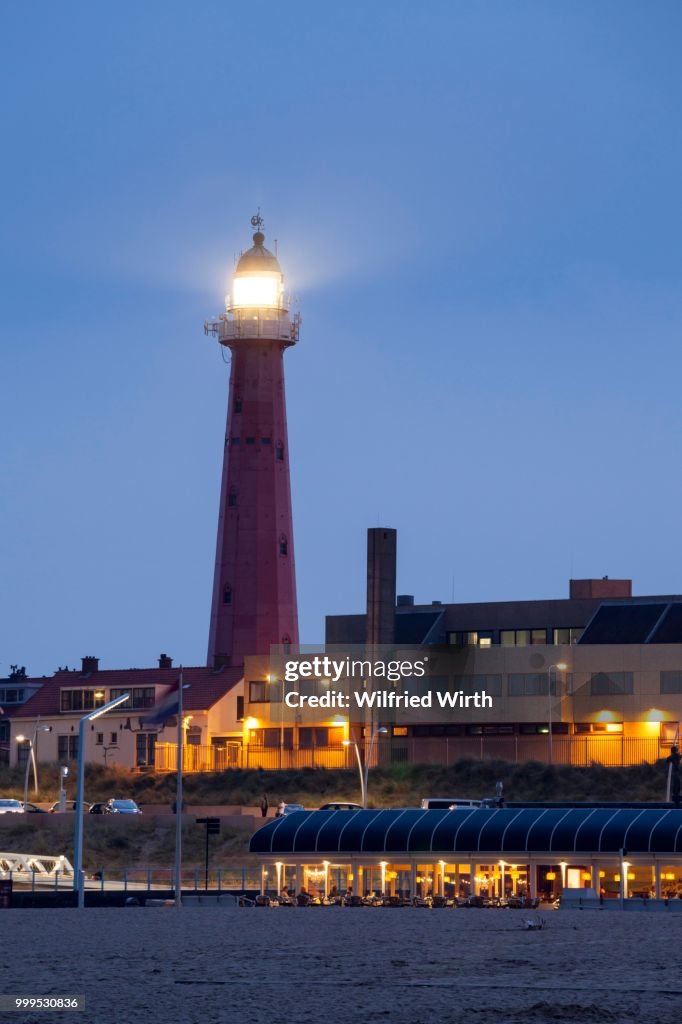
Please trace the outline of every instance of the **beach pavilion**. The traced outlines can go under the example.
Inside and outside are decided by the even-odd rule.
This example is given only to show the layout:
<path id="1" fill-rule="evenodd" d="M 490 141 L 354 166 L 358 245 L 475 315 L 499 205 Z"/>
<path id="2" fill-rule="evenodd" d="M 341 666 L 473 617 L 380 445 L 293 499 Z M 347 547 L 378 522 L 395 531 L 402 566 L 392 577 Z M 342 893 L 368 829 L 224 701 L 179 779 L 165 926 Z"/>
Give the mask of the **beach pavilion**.
<path id="1" fill-rule="evenodd" d="M 351 891 L 356 895 L 465 896 L 552 898 L 565 890 L 588 889 L 584 896 L 601 899 L 643 897 L 659 900 L 682 896 L 682 809 L 666 804 L 535 806 L 452 810 L 386 809 L 347 811 L 300 811 L 269 821 L 251 837 L 250 852 L 261 860 L 261 892 L 304 891 L 326 895 Z"/>

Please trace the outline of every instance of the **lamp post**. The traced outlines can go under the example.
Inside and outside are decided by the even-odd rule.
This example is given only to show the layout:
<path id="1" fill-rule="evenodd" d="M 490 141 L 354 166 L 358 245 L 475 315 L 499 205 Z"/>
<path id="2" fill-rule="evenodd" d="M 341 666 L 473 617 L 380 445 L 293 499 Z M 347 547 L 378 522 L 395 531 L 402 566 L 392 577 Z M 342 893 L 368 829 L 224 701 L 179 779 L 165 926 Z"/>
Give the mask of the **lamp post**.
<path id="1" fill-rule="evenodd" d="M 38 732 L 51 732 L 51 726 L 45 725 L 41 725 L 36 721 L 31 739 L 27 740 L 25 736 L 19 734 L 16 738 L 17 743 L 21 743 L 28 742 L 29 748 L 29 755 L 27 759 L 24 782 L 24 795 L 23 802 L 25 806 L 28 801 L 29 775 L 31 764 L 33 768 L 34 782 L 34 793 L 37 797 L 39 791 L 38 782 L 37 763 L 35 751 Z"/>
<path id="2" fill-rule="evenodd" d="M 364 774 L 365 803 L 362 805 L 366 807 L 366 802 L 368 791 L 369 771 L 374 747 L 377 735 L 383 734 L 387 734 L 388 729 L 384 727 L 378 727 L 372 731 L 370 739 L 368 751 L 365 763 Z"/>
<path id="3" fill-rule="evenodd" d="M 283 766 L 284 736 L 284 684 L 283 680 L 281 684 L 280 701 L 280 731 L 279 754 L 279 769 L 282 770 Z M 273 675 L 269 674 L 266 677 L 268 684 L 273 684 L 278 682 L 277 678 Z M 269 705 L 272 706 L 272 700 Z"/>
<path id="4" fill-rule="evenodd" d="M 60 766 L 60 778 L 59 801 L 59 811 L 64 814 L 66 807 L 66 799 L 65 780 L 69 773 L 69 769 L 68 766 Z"/>
<path id="5" fill-rule="evenodd" d="M 74 842 L 74 879 L 73 886 L 78 895 L 77 905 L 80 910 L 84 907 L 84 882 L 82 866 L 84 783 L 86 725 L 129 699 L 129 693 L 125 693 L 94 710 L 80 719 L 78 745 L 77 778 Z M 178 812 L 178 821 L 181 821 L 181 814 Z"/>
<path id="6" fill-rule="evenodd" d="M 354 749 L 357 761 L 360 782 L 362 806 L 366 809 L 367 802 L 365 781 L 360 753 L 357 742 L 345 738 L 342 742 L 342 744 L 347 747 L 352 746 Z"/>
<path id="7" fill-rule="evenodd" d="M 551 664 L 548 669 L 548 763 L 553 764 L 553 748 L 552 725 L 553 720 L 552 709 L 552 693 L 551 688 L 552 674 L 552 670 L 565 671 L 568 665 L 564 662 Z"/>
<path id="8" fill-rule="evenodd" d="M 360 779 L 362 804 L 363 808 L 366 809 L 368 796 L 369 768 L 377 735 L 385 734 L 389 731 L 384 727 L 378 727 L 372 731 L 368 747 L 364 768 L 363 767 L 358 744 L 350 739 L 341 741 L 344 746 L 352 746 L 355 751 Z"/>

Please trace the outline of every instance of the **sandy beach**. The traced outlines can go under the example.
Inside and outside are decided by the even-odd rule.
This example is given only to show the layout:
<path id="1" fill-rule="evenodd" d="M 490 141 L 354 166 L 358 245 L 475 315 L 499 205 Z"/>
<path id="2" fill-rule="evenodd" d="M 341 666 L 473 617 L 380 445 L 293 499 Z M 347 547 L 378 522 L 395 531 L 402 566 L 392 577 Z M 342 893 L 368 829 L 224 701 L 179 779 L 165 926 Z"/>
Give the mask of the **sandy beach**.
<path id="1" fill-rule="evenodd" d="M 120 1024 L 144 1019 L 149 1024 L 186 1024 L 234 1021 L 244 1024 L 308 1024 L 385 1021 L 397 1024 L 468 1021 L 477 1024 L 541 1024 L 545 1022 L 635 1022 L 669 1024 L 679 1019 L 681 918 L 557 911 L 546 915 L 544 931 L 523 930 L 524 912 L 502 911 L 347 908 L 242 909 L 219 907 L 185 908 L 180 912 L 165 907 L 73 910 L 11 910 L 2 912 L 2 955 L 0 994 L 86 994 L 85 1013 L 9 1013 L 2 1018 L 19 1023 L 66 1021 Z"/>

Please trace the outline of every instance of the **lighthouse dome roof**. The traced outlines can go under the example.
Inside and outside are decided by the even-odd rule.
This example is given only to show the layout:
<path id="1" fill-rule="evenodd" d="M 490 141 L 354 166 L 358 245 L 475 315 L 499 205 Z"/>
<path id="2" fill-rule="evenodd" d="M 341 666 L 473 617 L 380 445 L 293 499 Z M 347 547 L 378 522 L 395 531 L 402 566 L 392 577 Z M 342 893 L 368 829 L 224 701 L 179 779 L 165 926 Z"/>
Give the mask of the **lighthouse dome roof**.
<path id="1" fill-rule="evenodd" d="M 254 245 L 241 255 L 236 267 L 236 273 L 273 272 L 281 273 L 281 268 L 276 256 L 264 246 L 265 235 L 260 231 L 256 231 L 253 236 Z"/>

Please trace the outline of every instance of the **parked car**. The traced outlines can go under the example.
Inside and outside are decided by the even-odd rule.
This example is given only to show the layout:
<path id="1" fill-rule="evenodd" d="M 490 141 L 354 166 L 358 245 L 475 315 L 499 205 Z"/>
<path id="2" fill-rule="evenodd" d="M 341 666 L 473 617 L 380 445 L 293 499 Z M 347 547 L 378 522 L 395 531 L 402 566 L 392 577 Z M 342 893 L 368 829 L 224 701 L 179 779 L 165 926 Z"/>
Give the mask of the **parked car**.
<path id="1" fill-rule="evenodd" d="M 97 802 L 93 803 L 89 810 L 89 814 L 107 814 L 112 813 L 107 803 L 103 802 Z"/>
<path id="2" fill-rule="evenodd" d="M 23 804 L 19 800 L 8 798 L 2 798 L 0 801 L 0 814 L 15 813 L 26 813 Z"/>
<path id="3" fill-rule="evenodd" d="M 293 803 L 289 804 L 278 805 L 275 817 L 280 817 L 299 811 L 305 811 L 306 809 L 302 804 Z"/>
<path id="4" fill-rule="evenodd" d="M 31 802 L 22 802 L 22 805 L 26 813 L 48 813 L 44 808 L 42 808 Z"/>
<path id="5" fill-rule="evenodd" d="M 108 813 L 121 814 L 142 814 L 141 810 L 135 801 L 131 799 L 115 799 L 113 798 L 107 801 Z"/>
<path id="6" fill-rule="evenodd" d="M 77 801 L 73 800 L 65 800 L 65 812 L 72 813 L 76 810 Z M 60 804 L 57 800 L 49 809 L 49 813 L 60 813 Z M 84 812 L 87 813 L 92 805 L 88 801 L 83 801 Z"/>
<path id="7" fill-rule="evenodd" d="M 431 809 L 450 810 L 471 810 L 482 807 L 482 801 L 477 799 L 449 798 L 424 798 L 421 802 L 421 809 L 427 810 Z"/>
<path id="8" fill-rule="evenodd" d="M 326 803 L 320 807 L 320 810 L 359 810 L 363 809 L 362 806 L 356 803 L 348 802 L 332 802 L 330 803 Z"/>

